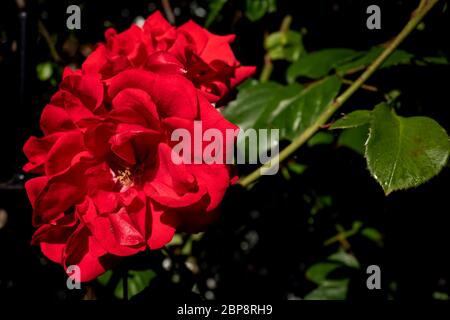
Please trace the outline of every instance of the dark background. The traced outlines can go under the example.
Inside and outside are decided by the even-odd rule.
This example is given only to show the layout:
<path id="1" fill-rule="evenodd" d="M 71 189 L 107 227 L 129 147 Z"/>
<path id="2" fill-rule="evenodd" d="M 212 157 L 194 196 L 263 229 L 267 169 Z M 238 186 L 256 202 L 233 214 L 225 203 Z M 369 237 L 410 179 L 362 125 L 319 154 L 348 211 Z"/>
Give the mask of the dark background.
<path id="1" fill-rule="evenodd" d="M 379 245 L 358 233 L 348 239 L 353 253 L 361 265 L 361 269 L 348 271 L 346 275 L 350 280 L 348 299 L 432 299 L 435 292 L 450 294 L 450 274 L 449 173 L 448 166 L 435 178 L 416 189 L 398 192 L 386 197 L 377 183 L 370 176 L 363 157 L 349 149 L 332 144 L 301 148 L 292 159 L 308 167 L 304 173 L 287 180 L 281 175 L 263 178 L 249 192 L 237 186 L 230 188 L 223 203 L 221 221 L 205 233 L 201 240 L 194 242 L 190 254 L 184 255 L 175 249 L 172 253 L 173 269 L 166 270 L 160 266 L 165 257 L 161 252 L 147 253 L 128 262 L 130 268 L 142 268 L 151 265 L 158 275 L 148 288 L 135 298 L 144 300 L 149 296 L 198 299 L 212 298 L 221 299 L 290 299 L 303 297 L 316 287 L 304 275 L 308 267 L 325 259 L 337 249 L 339 242 L 325 247 L 323 242 L 337 234 L 336 225 L 349 229 L 356 220 L 383 234 L 383 244 Z M 26 28 L 20 28 L 20 12 L 15 1 L 0 2 L 0 183 L 0 207 L 7 211 L 8 222 L 0 231 L 0 297 L 27 299 L 80 299 L 90 290 L 72 291 L 65 289 L 65 274 L 62 268 L 48 261 L 29 243 L 33 230 L 31 226 L 31 209 L 22 186 L 25 176 L 20 172 L 25 160 L 20 150 L 29 135 L 39 135 L 38 122 L 40 112 L 56 89 L 57 84 L 39 80 L 35 72 L 37 63 L 51 61 L 55 64 L 55 78 L 59 81 L 58 74 L 67 63 L 78 67 L 91 47 L 102 40 L 107 25 L 124 31 L 138 16 L 146 17 L 153 11 L 161 8 L 159 1 L 28 1 Z M 210 30 L 218 34 L 237 33 L 237 39 L 233 46 L 236 55 L 243 64 L 262 66 L 264 54 L 263 42 L 264 33 L 276 31 L 286 13 L 293 16 L 292 30 L 306 30 L 304 45 L 308 51 L 337 47 L 363 50 L 387 41 L 397 34 L 405 24 L 418 1 L 362 1 L 358 0 L 278 1 L 278 10 L 256 22 L 250 22 L 243 14 L 245 1 L 235 1 L 227 3 Z M 423 66 L 409 65 L 379 71 L 368 82 L 380 89 L 378 93 L 357 93 L 344 107 L 346 112 L 362 107 L 370 107 L 383 100 L 383 94 L 395 89 L 401 90 L 399 113 L 404 116 L 421 115 L 433 117 L 449 132 L 449 99 L 450 67 L 446 65 Z M 444 10 L 444 0 L 425 18 L 425 29 L 413 33 L 400 47 L 418 56 L 450 56 L 450 23 L 449 10 Z M 207 1 L 172 1 L 172 8 L 177 8 L 176 25 L 191 19 L 202 25 L 205 21 L 204 10 L 208 10 Z M 372 264 L 380 265 L 382 273 L 382 290 L 369 291 L 366 287 L 366 267 Z M 367 16 L 366 9 L 369 4 L 379 4 L 382 12 L 382 30 L 368 30 L 365 26 Z M 69 4 L 81 5 L 81 30 L 68 31 L 66 27 L 66 9 Z M 56 49 L 62 60 L 53 62 L 47 43 L 38 29 L 38 20 L 42 21 L 48 32 L 56 41 Z M 90 284 L 98 298 L 113 299 L 113 287 L 119 280 L 116 275 L 109 287 Z M 276 62 L 273 79 L 283 82 L 287 62 Z M 192 272 L 183 265 L 187 259 L 194 261 L 198 270 Z M 26 30 L 26 41 L 21 42 L 20 31 Z M 21 49 L 26 58 L 21 68 Z M 331 204 L 322 204 L 324 197 L 331 200 Z M 253 168 L 241 168 L 243 174 Z M 176 272 L 180 281 L 172 280 Z M 197 288 L 196 293 L 191 293 L 193 285 Z"/>

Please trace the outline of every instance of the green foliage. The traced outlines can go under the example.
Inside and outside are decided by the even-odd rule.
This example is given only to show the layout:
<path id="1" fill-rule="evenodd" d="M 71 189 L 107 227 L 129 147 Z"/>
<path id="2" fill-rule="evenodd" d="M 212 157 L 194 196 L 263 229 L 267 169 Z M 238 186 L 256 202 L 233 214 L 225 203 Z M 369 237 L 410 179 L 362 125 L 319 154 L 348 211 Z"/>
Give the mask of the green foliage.
<path id="1" fill-rule="evenodd" d="M 128 270 L 128 298 L 131 298 L 139 293 L 147 287 L 152 280 L 156 277 L 156 273 L 153 270 L 150 269 L 146 270 Z M 113 270 L 109 270 L 101 276 L 96 279 L 103 287 L 109 285 L 113 275 Z M 122 277 L 115 285 L 114 292 L 114 296 L 119 299 L 124 299 L 123 293 L 124 295 L 123 286 L 123 282 Z"/>
<path id="2" fill-rule="evenodd" d="M 327 49 L 306 54 L 300 59 L 288 68 L 287 75 L 288 82 L 292 82 L 299 77 L 306 77 L 314 79 L 318 79 L 325 76 L 338 64 L 355 56 L 356 51 L 349 49 L 342 48 L 344 49 L 336 48 L 338 49 Z"/>
<path id="3" fill-rule="evenodd" d="M 322 131 L 318 132 L 313 136 L 313 137 L 308 140 L 308 146 L 311 147 L 317 145 L 323 145 L 330 144 L 334 141 L 334 137 L 332 134 Z"/>
<path id="4" fill-rule="evenodd" d="M 343 75 L 349 72 L 357 71 L 365 68 L 377 58 L 384 49 L 379 47 L 375 47 L 367 51 L 360 52 L 344 48 L 338 48 L 326 49 L 310 53 L 304 55 L 289 67 L 287 71 L 287 78 L 288 82 L 293 82 L 299 77 L 305 77 L 313 79 L 318 79 L 327 75 L 334 70 L 339 74 Z M 396 65 L 409 63 L 414 55 L 402 50 L 396 50 L 379 68 L 385 68 Z"/>
<path id="5" fill-rule="evenodd" d="M 102 275 L 97 278 L 97 280 L 101 285 L 106 286 L 110 280 L 112 276 L 113 272 L 112 270 L 108 270 Z"/>
<path id="6" fill-rule="evenodd" d="M 148 286 L 152 279 L 156 277 L 156 273 L 152 270 L 145 270 L 141 271 L 135 270 L 130 270 L 128 273 L 128 298 L 131 298 L 139 293 L 143 290 Z M 114 292 L 115 296 L 120 299 L 123 299 L 123 281 L 120 281 L 117 286 Z"/>
<path id="7" fill-rule="evenodd" d="M 339 269 L 353 270 L 359 268 L 359 263 L 353 255 L 346 252 L 340 248 L 337 252 L 329 256 L 325 262 L 321 262 L 313 265 L 306 271 L 305 275 L 307 279 L 318 285 L 319 286 L 304 297 L 307 300 L 342 300 L 346 298 L 348 290 L 349 279 L 344 277 L 336 278 L 332 275 Z"/>
<path id="8" fill-rule="evenodd" d="M 342 265 L 340 263 L 332 262 L 321 262 L 323 263 L 318 263 L 311 266 L 306 272 L 306 277 L 311 281 L 319 285 L 326 281 L 329 274 L 334 271 Z"/>
<path id="9" fill-rule="evenodd" d="M 243 129 L 276 128 L 280 129 L 280 140 L 291 140 L 314 123 L 327 105 L 334 99 L 339 91 L 341 83 L 339 79 L 333 76 L 317 82 L 305 88 L 296 83 L 285 86 L 271 82 L 246 85 L 240 89 L 237 98 L 226 107 L 223 114 L 229 120 Z M 274 146 L 272 145 L 279 141 L 272 141 L 273 144 L 260 149 L 258 153 L 263 152 Z M 238 143 L 238 148 L 242 150 L 245 141 L 241 139 Z"/>
<path id="10" fill-rule="evenodd" d="M 364 156 L 365 148 L 365 142 L 367 141 L 368 135 L 369 125 L 364 125 L 358 127 L 346 129 L 340 135 L 338 139 L 338 145 L 346 147 Z"/>
<path id="11" fill-rule="evenodd" d="M 229 0 L 209 0 L 208 4 L 209 10 L 209 12 L 205 23 L 205 27 L 209 27 L 212 24 L 219 14 L 223 7 L 228 1 Z"/>
<path id="12" fill-rule="evenodd" d="M 360 268 L 359 262 L 358 261 L 355 257 L 354 255 L 346 253 L 343 249 L 339 249 L 338 252 L 337 252 L 333 254 L 328 257 L 328 260 L 338 262 L 348 267 L 357 269 Z"/>
<path id="13" fill-rule="evenodd" d="M 302 35 L 298 32 L 289 30 L 287 31 L 281 31 L 275 32 L 271 34 L 266 38 L 265 43 L 265 47 L 269 55 L 272 60 L 286 60 L 291 62 L 298 60 L 301 55 L 304 51 L 302 39 Z"/>
<path id="14" fill-rule="evenodd" d="M 305 296 L 305 300 L 344 300 L 347 296 L 349 280 L 347 279 L 340 280 L 331 280 L 323 282 L 320 286 Z"/>
<path id="15" fill-rule="evenodd" d="M 340 89 L 341 83 L 337 77 L 333 76 L 313 84 L 302 90 L 295 95 L 280 101 L 275 109 L 269 114 L 268 121 L 271 127 L 280 128 L 280 139 L 292 140 L 313 124 L 325 109 L 334 99 L 337 95 Z"/>
<path id="16" fill-rule="evenodd" d="M 416 117 L 404 118 L 399 116 L 384 103 L 374 108 L 365 154 L 370 172 L 383 188 L 386 194 L 396 190 L 418 186 L 437 174 L 447 163 L 450 150 L 449 138 L 443 128 L 435 120 L 425 117 Z"/>
<path id="17" fill-rule="evenodd" d="M 311 53 L 305 54 L 300 33 L 284 30 L 273 33 L 266 38 L 264 47 L 272 60 L 282 59 L 293 62 L 287 70 L 288 85 L 271 82 L 265 83 L 249 82 L 239 88 L 237 99 L 226 108 L 224 114 L 229 120 L 244 129 L 276 128 L 280 130 L 280 140 L 292 141 L 314 125 L 336 98 L 341 88 L 341 75 L 364 69 L 382 53 L 384 47 L 375 47 L 362 52 L 344 48 L 327 49 Z M 386 194 L 396 190 L 414 187 L 428 180 L 439 172 L 446 164 L 449 152 L 449 142 L 447 134 L 434 120 L 422 117 L 404 118 L 397 116 L 394 111 L 389 111 L 387 104 L 380 104 L 374 111 L 364 110 L 357 110 L 334 122 L 329 129 L 345 129 L 338 139 L 338 145 L 348 147 L 365 156 L 371 173 L 383 188 Z M 402 50 L 396 50 L 381 64 L 380 68 L 410 63 L 414 55 Z M 334 136 L 318 132 L 306 142 L 310 146 L 318 144 L 328 144 L 334 142 Z M 314 79 L 317 81 L 302 85 L 295 82 L 300 77 Z M 387 99 L 390 103 L 395 100 L 394 94 L 386 94 Z M 273 145 L 260 146 L 259 154 Z M 245 140 L 240 140 L 237 147 L 243 149 Z"/>
<path id="18" fill-rule="evenodd" d="M 360 70 L 365 68 L 373 62 L 382 52 L 385 49 L 381 47 L 373 47 L 369 51 L 357 53 L 354 58 L 347 62 L 339 64 L 336 68 L 337 74 L 344 74 L 349 72 L 354 71 Z M 405 51 L 401 50 L 395 50 L 383 63 L 379 68 L 385 68 L 401 64 L 407 64 L 411 62 L 413 55 Z"/>
<path id="19" fill-rule="evenodd" d="M 265 15 L 268 13 L 271 13 L 276 11 L 276 0 L 246 0 L 246 11 L 245 13 L 248 19 L 252 21 L 256 21 L 260 19 Z"/>
<path id="20" fill-rule="evenodd" d="M 36 70 L 38 78 L 38 79 L 42 81 L 46 81 L 50 79 L 52 77 L 53 73 L 53 64 L 50 62 L 42 62 L 44 63 L 40 63 L 36 66 Z"/>
<path id="21" fill-rule="evenodd" d="M 267 14 L 275 12 L 277 8 L 276 0 L 245 0 L 245 15 L 250 21 L 254 22 L 259 20 Z M 208 6 L 209 12 L 205 23 L 205 27 L 209 27 L 216 19 L 220 13 L 224 6 L 229 0 L 208 0 Z"/>
<path id="22" fill-rule="evenodd" d="M 369 170 L 373 176 L 380 184 L 387 195 L 393 191 L 417 186 L 425 182 L 434 176 L 446 165 L 450 150 L 450 142 L 445 130 L 433 119 L 425 117 L 416 117 L 406 118 L 398 116 L 385 102 L 375 107 L 374 111 L 360 110 L 351 113 L 333 124 L 329 129 L 340 129 L 353 128 L 352 131 L 344 131 L 337 143 L 350 147 L 361 154 L 363 146 Z"/>
<path id="23" fill-rule="evenodd" d="M 373 228 L 367 227 L 368 228 L 364 228 L 361 232 L 362 235 L 367 238 L 381 246 L 382 244 L 383 246 L 383 235 L 377 230 Z"/>
<path id="24" fill-rule="evenodd" d="M 367 124 L 371 121 L 371 112 L 367 110 L 356 110 L 333 123 L 330 127 L 330 129 L 345 129 L 358 127 Z"/>

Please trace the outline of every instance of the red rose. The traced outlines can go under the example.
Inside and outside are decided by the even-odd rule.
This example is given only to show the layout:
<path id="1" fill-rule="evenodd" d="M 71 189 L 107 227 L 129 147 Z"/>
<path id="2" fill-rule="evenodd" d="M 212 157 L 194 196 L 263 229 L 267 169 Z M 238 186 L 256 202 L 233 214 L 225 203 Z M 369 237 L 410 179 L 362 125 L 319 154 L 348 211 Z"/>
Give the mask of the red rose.
<path id="1" fill-rule="evenodd" d="M 224 164 L 175 164 L 172 160 L 175 143 L 171 141 L 171 133 L 179 127 L 192 132 L 195 120 L 202 120 L 203 131 L 212 128 L 218 129 L 224 136 L 227 129 L 237 130 L 235 126 L 225 120 L 207 99 L 194 86 L 185 76 L 172 73 L 157 73 L 141 68 L 128 67 L 103 81 L 104 75 L 66 69 L 59 90 L 44 109 L 41 118 L 42 138 L 31 137 L 24 146 L 24 151 L 29 160 L 23 169 L 41 175 L 26 182 L 26 189 L 34 210 L 32 223 L 38 228 L 32 239 L 34 244 L 40 244 L 43 253 L 52 260 L 65 266 L 79 265 L 83 282 L 93 279 L 112 266 L 121 257 L 132 255 L 144 250 L 161 248 L 171 240 L 176 230 L 194 232 L 201 230 L 215 218 L 216 209 L 231 181 L 229 167 Z"/>
<path id="2" fill-rule="evenodd" d="M 103 79 L 108 79 L 124 70 L 134 68 L 140 68 L 154 72 L 160 72 L 183 75 L 193 82 L 196 87 L 203 92 L 210 102 L 215 102 L 227 94 L 229 90 L 254 73 L 255 67 L 241 66 L 239 62 L 235 57 L 229 45 L 234 39 L 234 35 L 222 36 L 215 35 L 202 28 L 194 22 L 190 21 L 178 28 L 171 26 L 162 16 L 159 11 L 149 17 L 142 28 L 135 25 L 118 35 L 114 29 L 107 30 L 105 34 L 106 44 L 99 44 L 95 51 L 85 61 L 82 68 L 84 73 L 100 73 Z"/>

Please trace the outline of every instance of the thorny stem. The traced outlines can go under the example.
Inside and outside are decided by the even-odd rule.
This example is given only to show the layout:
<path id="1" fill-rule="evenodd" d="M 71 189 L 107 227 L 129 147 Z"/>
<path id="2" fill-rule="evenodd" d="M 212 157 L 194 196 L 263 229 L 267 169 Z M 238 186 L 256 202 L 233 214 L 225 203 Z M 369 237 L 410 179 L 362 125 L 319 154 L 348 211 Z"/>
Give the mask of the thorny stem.
<path id="1" fill-rule="evenodd" d="M 368 91 L 377 92 L 378 90 L 378 88 L 374 86 L 365 84 L 363 84 L 362 86 L 361 84 L 361 89 L 367 90 Z M 352 85 L 355 82 L 353 81 L 348 79 L 342 78 L 341 77 L 341 82 L 344 84 Z"/>
<path id="2" fill-rule="evenodd" d="M 315 122 L 297 137 L 292 142 L 270 161 L 237 182 L 246 188 L 248 186 L 266 172 L 270 170 L 275 164 L 283 161 L 301 146 L 320 129 L 337 110 L 351 97 L 380 66 L 387 58 L 403 41 L 416 27 L 423 18 L 428 12 L 439 0 L 421 0 L 417 9 L 413 12 L 409 21 L 401 31 L 384 50 L 359 77 L 359 78 L 329 105 L 325 109 L 323 113 L 319 116 Z"/>

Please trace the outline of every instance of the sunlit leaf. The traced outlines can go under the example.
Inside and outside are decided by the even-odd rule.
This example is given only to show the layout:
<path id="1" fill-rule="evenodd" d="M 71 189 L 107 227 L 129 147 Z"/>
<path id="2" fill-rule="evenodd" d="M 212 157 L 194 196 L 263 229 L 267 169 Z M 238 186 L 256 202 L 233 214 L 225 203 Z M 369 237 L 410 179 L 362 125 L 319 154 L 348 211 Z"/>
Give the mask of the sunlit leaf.
<path id="1" fill-rule="evenodd" d="M 414 117 L 406 118 L 398 116 L 387 104 L 381 103 L 373 111 L 370 131 L 365 154 L 370 172 L 383 188 L 386 194 L 396 190 L 409 188 L 417 186 L 425 182 L 437 174 L 447 164 L 450 148 L 449 137 L 443 128 L 433 119 L 425 117 Z"/>
<path id="2" fill-rule="evenodd" d="M 281 101 L 271 113 L 269 119 L 270 127 L 280 128 L 280 136 L 285 139 L 292 140 L 313 124 L 325 109 L 334 99 L 338 94 L 341 84 L 340 80 L 336 77 L 332 76 L 316 83 L 301 91 L 296 95 Z"/>
<path id="3" fill-rule="evenodd" d="M 341 280 L 329 280 L 323 283 L 317 288 L 308 294 L 303 298 L 306 300 L 343 300 L 347 297 L 349 279 L 343 279 Z"/>
<path id="4" fill-rule="evenodd" d="M 156 277 L 156 273 L 152 270 L 145 270 L 141 271 L 133 270 L 128 271 L 128 298 L 131 298 L 139 293 L 147 287 L 152 279 Z M 116 297 L 123 300 L 123 281 L 120 281 L 116 288 L 114 292 Z"/>
<path id="5" fill-rule="evenodd" d="M 362 235 L 376 243 L 380 245 L 382 245 L 383 241 L 383 237 L 381 233 L 377 230 L 373 228 L 371 228 L 367 227 L 369 228 L 364 228 L 361 232 Z"/>
<path id="6" fill-rule="evenodd" d="M 322 263 L 318 263 L 311 266 L 306 272 L 306 277 L 311 281 L 315 283 L 320 285 L 321 284 L 326 280 L 329 274 L 341 266 L 341 264 L 340 263 L 332 262 L 324 262 Z"/>
<path id="7" fill-rule="evenodd" d="M 45 62 L 37 65 L 36 68 L 37 75 L 39 80 L 43 81 L 47 81 L 48 80 L 52 77 L 53 73 L 53 64 L 50 62 Z"/>
<path id="8" fill-rule="evenodd" d="M 333 254 L 328 257 L 328 260 L 331 261 L 339 262 L 351 268 L 353 268 L 358 269 L 360 266 L 358 261 L 355 257 L 355 256 L 346 252 L 342 249 L 339 250 L 339 251 Z"/>
<path id="9" fill-rule="evenodd" d="M 350 113 L 339 119 L 333 123 L 330 127 L 331 130 L 336 129 L 344 129 L 358 127 L 369 123 L 371 119 L 371 111 L 367 110 L 357 110 L 355 111 Z"/>
<path id="10" fill-rule="evenodd" d="M 349 60 L 359 53 L 351 49 L 339 48 L 335 49 L 326 49 L 314 52 L 304 55 L 288 68 L 287 75 L 288 82 L 292 82 L 299 77 L 306 77 L 316 79 L 326 76 L 336 65 L 343 61 Z"/>

